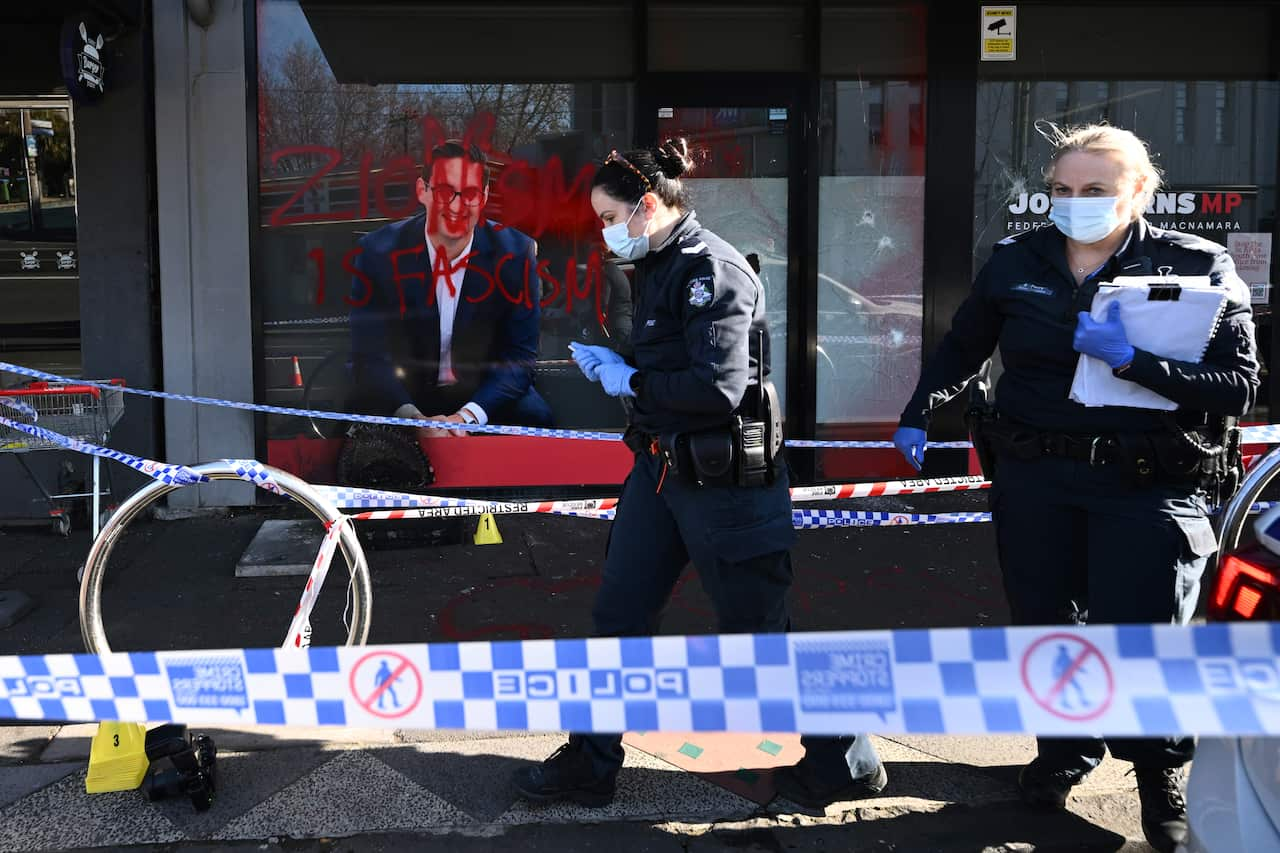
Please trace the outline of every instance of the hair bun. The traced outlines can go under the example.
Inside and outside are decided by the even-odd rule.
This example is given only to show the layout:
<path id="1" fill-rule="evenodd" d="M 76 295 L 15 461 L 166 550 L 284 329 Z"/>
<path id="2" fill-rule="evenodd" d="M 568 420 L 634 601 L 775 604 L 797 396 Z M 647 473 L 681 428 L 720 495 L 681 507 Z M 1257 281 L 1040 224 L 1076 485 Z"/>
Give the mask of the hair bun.
<path id="1" fill-rule="evenodd" d="M 694 167 L 694 163 L 690 154 L 688 144 L 684 138 L 667 140 L 654 151 L 654 159 L 662 172 L 667 178 L 675 179 L 690 172 Z"/>

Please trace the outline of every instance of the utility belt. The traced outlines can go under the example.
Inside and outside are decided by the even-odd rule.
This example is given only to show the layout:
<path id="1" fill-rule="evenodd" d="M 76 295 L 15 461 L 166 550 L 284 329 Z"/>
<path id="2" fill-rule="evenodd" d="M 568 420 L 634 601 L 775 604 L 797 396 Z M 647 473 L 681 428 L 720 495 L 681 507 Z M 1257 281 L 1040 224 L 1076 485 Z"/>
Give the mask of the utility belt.
<path id="1" fill-rule="evenodd" d="M 994 413 L 971 423 L 975 445 L 982 450 L 985 474 L 991 475 L 988 464 L 998 467 L 998 457 L 1005 456 L 1024 461 L 1050 456 L 1072 459 L 1096 467 L 1112 468 L 1137 488 L 1160 486 L 1186 486 L 1206 490 L 1220 502 L 1235 492 L 1242 475 L 1240 432 L 1233 419 L 1224 427 L 1222 436 L 1207 437 L 1201 433 L 1184 430 L 1171 421 L 1169 429 L 1147 432 L 1123 432 L 1100 434 L 1080 434 L 1045 431 L 1011 421 Z"/>
<path id="2" fill-rule="evenodd" d="M 754 487 L 774 482 L 776 453 L 768 441 L 766 423 L 734 415 L 727 426 L 687 432 L 675 432 L 655 435 L 630 426 L 624 435 L 624 443 L 634 452 L 662 458 L 669 475 L 677 476 L 688 483 L 699 486 L 731 486 Z"/>

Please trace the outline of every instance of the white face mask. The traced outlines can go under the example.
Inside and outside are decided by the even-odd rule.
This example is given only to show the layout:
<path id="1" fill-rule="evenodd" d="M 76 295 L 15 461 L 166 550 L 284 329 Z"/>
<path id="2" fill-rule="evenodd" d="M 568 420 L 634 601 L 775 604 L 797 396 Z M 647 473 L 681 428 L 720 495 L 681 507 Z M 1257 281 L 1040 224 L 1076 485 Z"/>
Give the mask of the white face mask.
<path id="1" fill-rule="evenodd" d="M 636 260 L 649 252 L 649 236 L 643 233 L 638 236 L 631 236 L 628 231 L 628 225 L 643 202 L 643 196 L 638 202 L 626 221 L 613 224 L 602 229 L 602 236 L 605 242 L 612 251 L 620 257 L 626 260 Z"/>
<path id="2" fill-rule="evenodd" d="M 1078 242 L 1088 244 L 1098 242 L 1113 232 L 1121 223 L 1117 208 L 1118 197 L 1100 198 L 1054 198 L 1048 218 L 1067 237 Z"/>

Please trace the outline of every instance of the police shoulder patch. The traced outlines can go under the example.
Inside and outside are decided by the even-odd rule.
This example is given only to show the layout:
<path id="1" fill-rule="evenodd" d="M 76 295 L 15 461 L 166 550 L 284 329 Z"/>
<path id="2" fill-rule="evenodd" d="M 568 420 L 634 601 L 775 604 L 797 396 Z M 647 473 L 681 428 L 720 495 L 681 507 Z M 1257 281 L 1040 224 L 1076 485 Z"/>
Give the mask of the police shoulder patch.
<path id="1" fill-rule="evenodd" d="M 687 297 L 689 305 L 696 308 L 706 307 L 713 300 L 713 278 L 709 275 L 694 277 L 687 284 Z"/>

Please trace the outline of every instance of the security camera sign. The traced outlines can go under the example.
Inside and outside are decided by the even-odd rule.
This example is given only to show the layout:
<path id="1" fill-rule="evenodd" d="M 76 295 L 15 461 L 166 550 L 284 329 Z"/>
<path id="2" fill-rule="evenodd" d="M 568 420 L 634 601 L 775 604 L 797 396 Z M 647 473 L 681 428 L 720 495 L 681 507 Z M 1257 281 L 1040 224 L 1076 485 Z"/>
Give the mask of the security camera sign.
<path id="1" fill-rule="evenodd" d="M 1011 61 L 1016 59 L 1016 6 L 981 6 L 981 24 L 980 37 L 982 61 Z"/>

